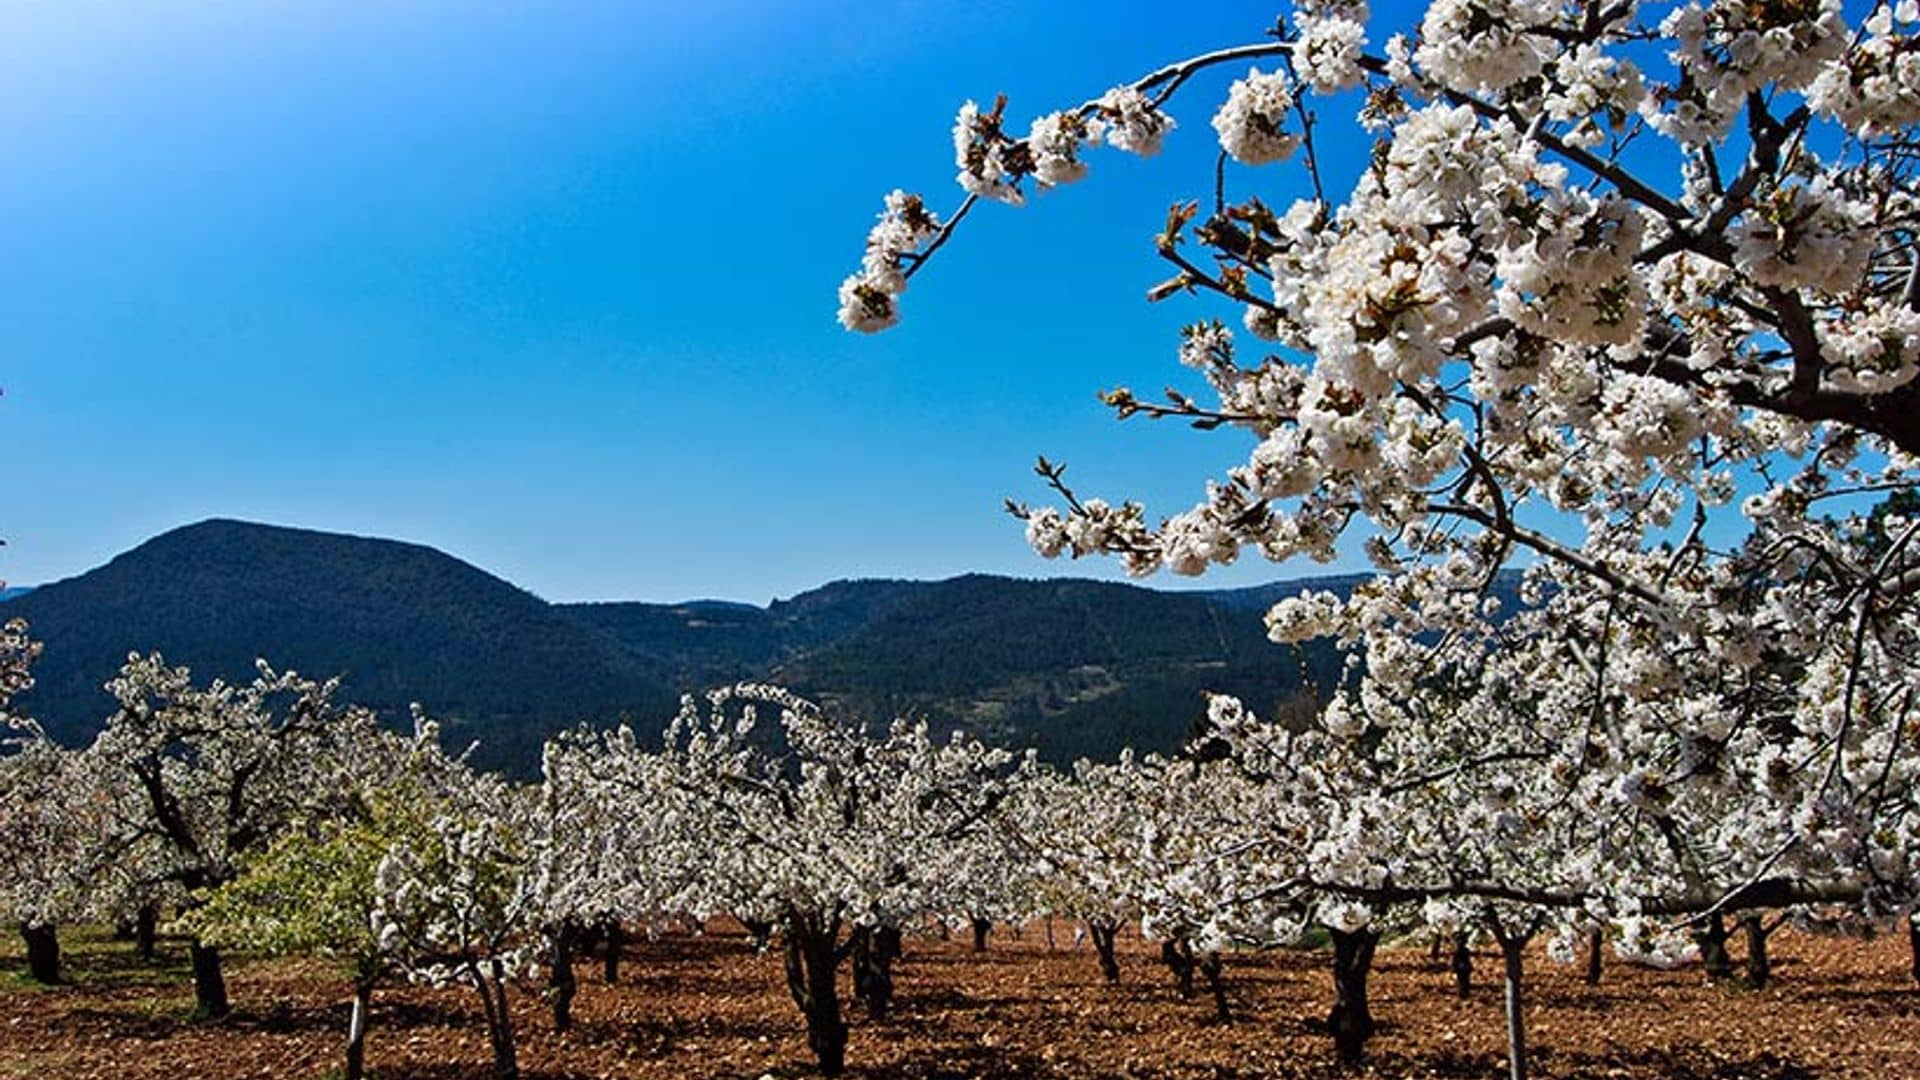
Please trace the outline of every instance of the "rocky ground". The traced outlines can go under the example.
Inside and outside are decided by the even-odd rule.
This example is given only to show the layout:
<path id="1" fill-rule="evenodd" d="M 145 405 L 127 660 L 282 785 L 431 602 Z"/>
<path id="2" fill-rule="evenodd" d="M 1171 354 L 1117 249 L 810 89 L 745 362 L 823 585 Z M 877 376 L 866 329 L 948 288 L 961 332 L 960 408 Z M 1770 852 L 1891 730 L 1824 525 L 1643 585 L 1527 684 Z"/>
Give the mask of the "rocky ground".
<path id="1" fill-rule="evenodd" d="M 1498 957 L 1482 954 L 1471 998 L 1455 998 L 1450 977 L 1418 948 L 1382 948 L 1372 984 L 1380 1029 L 1367 1070 L 1341 1073 L 1320 1025 L 1329 989 L 1325 954 L 1307 950 L 1235 955 L 1227 963 L 1234 1022 L 1217 1024 L 1206 1000 L 1181 1001 L 1148 945 L 1127 942 L 1122 986 L 1104 985 L 1089 951 L 1074 952 L 1063 928 L 1053 952 L 1034 928 L 1017 941 L 998 934 L 985 954 L 970 953 L 963 941 L 911 940 L 899 975 L 896 1015 L 882 1025 L 856 1020 L 848 1054 L 852 1076 L 925 1078 L 1483 1077 L 1505 1075 Z M 1658 971 L 1613 964 L 1598 988 L 1584 986 L 1576 971 L 1535 958 L 1529 1019 L 1537 1076 L 1783 1080 L 1804 1077 L 1920 1077 L 1920 1000 L 1903 938 L 1853 939 L 1782 932 L 1774 940 L 1776 984 L 1760 992 L 1707 984 L 1698 969 Z M 229 974 L 236 1014 L 221 1023 L 194 1022 L 182 946 L 171 942 L 156 965 L 137 961 L 127 945 L 98 935 L 67 934 L 71 985 L 42 989 L 21 977 L 17 937 L 0 952 L 0 1076 L 151 1079 L 321 1077 L 337 1070 L 346 1014 L 344 984 L 326 964 L 236 960 Z M 796 1077 L 811 1073 L 799 1016 L 784 989 L 779 956 L 756 954 L 738 933 L 634 943 L 615 986 L 602 985 L 598 963 L 582 963 L 574 1032 L 557 1036 L 536 992 L 521 996 L 517 1015 L 523 1075 L 542 1078 Z M 490 1059 L 477 999 L 469 992 L 393 986 L 378 993 L 369 1043 L 369 1069 L 380 1080 L 486 1078 Z"/>

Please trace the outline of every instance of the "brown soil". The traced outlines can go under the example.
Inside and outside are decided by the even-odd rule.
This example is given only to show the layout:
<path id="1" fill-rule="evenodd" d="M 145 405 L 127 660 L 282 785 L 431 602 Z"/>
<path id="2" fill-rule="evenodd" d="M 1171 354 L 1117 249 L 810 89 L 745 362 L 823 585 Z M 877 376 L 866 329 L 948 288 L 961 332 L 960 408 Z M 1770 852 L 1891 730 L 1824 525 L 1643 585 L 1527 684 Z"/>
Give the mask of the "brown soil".
<path id="1" fill-rule="evenodd" d="M 1212 1023 L 1209 1002 L 1183 1002 L 1145 944 L 1128 940 L 1123 986 L 1104 986 L 1090 951 L 1071 952 L 1063 929 L 1060 951 L 1049 951 L 1034 930 L 1018 942 L 998 933 L 988 952 L 973 955 L 962 941 L 911 940 L 897 978 L 896 1016 L 879 1025 L 856 1016 L 848 1056 L 851 1076 L 933 1078 L 1487 1077 L 1505 1074 L 1498 958 L 1481 954 L 1471 1000 L 1455 999 L 1449 974 L 1417 948 L 1381 949 L 1372 988 L 1379 1029 L 1366 1070 L 1340 1073 L 1320 1024 L 1330 993 L 1325 954 L 1307 951 L 1236 955 L 1227 962 L 1235 1022 Z M 1584 986 L 1575 970 L 1533 960 L 1529 1021 L 1538 1076 L 1781 1080 L 1806 1077 L 1920 1077 L 1920 988 L 1912 984 L 1904 936 L 1859 940 L 1779 933 L 1774 940 L 1776 985 L 1762 992 L 1707 986 L 1698 970 L 1655 971 L 1613 964 L 1598 989 Z M 158 965 L 143 965 L 120 943 L 69 933 L 70 987 L 38 988 L 11 974 L 0 976 L 0 1077 L 108 1077 L 142 1080 L 321 1077 L 337 1070 L 346 1014 L 344 983 L 323 963 L 281 961 L 233 962 L 228 978 L 237 1013 L 223 1023 L 193 1022 L 181 948 L 175 945 Z M 792 1077 L 811 1074 L 801 1020 L 783 986 L 779 956 L 755 954 L 737 932 L 633 943 L 617 987 L 602 986 L 597 963 L 582 962 L 574 1032 L 557 1036 L 536 992 L 521 996 L 517 1013 L 523 1075 L 542 1078 Z M 379 1080 L 486 1078 L 490 1058 L 477 1002 L 470 992 L 393 986 L 377 993 L 369 1047 L 369 1070 Z M 16 938 L 0 958 L 9 973 L 20 968 Z"/>

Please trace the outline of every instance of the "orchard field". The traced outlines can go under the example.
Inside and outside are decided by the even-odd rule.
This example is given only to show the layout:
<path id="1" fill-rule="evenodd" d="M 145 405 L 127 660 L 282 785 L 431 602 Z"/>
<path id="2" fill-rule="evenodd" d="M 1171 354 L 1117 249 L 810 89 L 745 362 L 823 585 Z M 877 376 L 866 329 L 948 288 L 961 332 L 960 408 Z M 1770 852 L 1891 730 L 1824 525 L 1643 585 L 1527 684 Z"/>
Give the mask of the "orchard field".
<path id="1" fill-rule="evenodd" d="M 1233 456 L 1170 509 L 1154 469 L 1036 461 L 1038 503 L 1005 500 L 1035 554 L 1193 578 L 1245 562 L 1365 565 L 1348 587 L 1278 583 L 1263 619 L 1275 649 L 1329 642 L 1342 659 L 1299 701 L 1208 688 L 1168 707 L 1179 745 L 1128 744 L 1111 759 L 1045 760 L 1032 741 L 894 704 L 867 716 L 829 687 L 687 684 L 677 712 L 558 729 L 516 776 L 481 767 L 460 691 L 398 713 L 263 658 L 244 682 L 157 640 L 130 641 L 105 716 L 69 744 L 33 715 L 34 663 L 60 646 L 52 625 L 0 624 L 0 918 L 21 935 L 0 1063 L 29 1076 L 781 1076 L 1381 1076 L 1920 1077 L 1920 128 L 1920 0 L 1432 0 L 1423 11 L 1359 0 L 1299 0 L 1230 40 L 1051 88 L 970 77 L 951 126 L 953 193 L 886 192 L 835 296 L 847 331 L 894 334 L 906 358 L 942 336 L 967 346 L 954 362 L 1052 369 L 1056 352 L 1098 358 L 1113 415 L 1209 431 Z M 1162 394 L 1104 338 L 1031 333 L 1085 307 L 1071 280 L 1098 257 L 989 223 L 1024 206 L 1037 224 L 1122 155 L 1162 159 L 1184 176 L 1155 208 L 1145 299 L 1185 312 L 1164 339 L 1183 370 Z M 894 487 L 947 491 L 943 473 L 911 474 L 836 524 L 917 516 Z M 1085 928 L 1089 952 L 1055 950 L 987 930 L 1042 921 Z M 150 969 L 85 929 L 103 924 L 181 943 Z M 932 283 L 970 263 L 1006 272 L 957 306 Z M 633 944 L 617 988 L 582 970 L 624 933 Z M 866 115 L 804 151 L 873 141 Z M 722 918 L 742 933 L 646 936 Z M 928 942 L 923 928 L 945 924 L 972 940 Z M 757 236 L 750 256 L 808 245 Z M 742 221 L 796 221 L 756 204 Z"/>
<path id="2" fill-rule="evenodd" d="M 1325 950 L 1291 949 L 1233 955 L 1226 967 L 1233 1021 L 1218 1024 L 1205 1001 L 1182 1001 L 1150 944 L 1130 935 L 1119 943 L 1123 983 L 1106 986 L 1088 949 L 1075 950 L 1067 925 L 1057 923 L 1051 950 L 1037 925 L 1016 940 L 997 933 L 982 954 L 963 940 L 911 939 L 900 964 L 895 1012 L 885 1023 L 856 1025 L 850 1043 L 851 1075 L 867 1077 L 1482 1077 L 1504 1071 L 1505 1048 L 1496 955 L 1478 956 L 1480 984 L 1460 1000 L 1449 972 L 1416 944 L 1382 949 L 1372 983 L 1380 1029 L 1367 1067 L 1341 1071 L 1319 1022 L 1327 991 Z M 1577 968 L 1538 960 L 1530 1013 L 1539 1076 L 1784 1080 L 1803 1077 L 1920 1076 L 1920 991 L 1907 976 L 1908 951 L 1896 935 L 1865 938 L 1782 931 L 1774 940 L 1776 982 L 1764 992 L 1707 983 L 1697 965 L 1667 970 L 1613 963 L 1597 988 L 1585 985 Z M 347 1010 L 337 974 L 314 961 L 256 960 L 233 965 L 236 1011 L 223 1022 L 195 1022 L 183 943 L 164 941 L 156 963 L 139 962 L 128 945 L 97 932 L 73 936 L 73 985 L 46 989 L 13 977 L 0 986 L 0 1077 L 319 1077 L 336 1069 Z M 780 987 L 778 952 L 757 952 L 739 928 L 717 927 L 704 937 L 678 933 L 628 944 L 615 986 L 605 986 L 600 961 L 581 961 L 573 1031 L 557 1035 L 536 992 L 516 996 L 526 1077 L 562 1078 L 794 1077 L 814 1072 L 803 1033 Z M 399 985 L 376 995 L 373 1077 L 449 1080 L 487 1077 L 491 1061 L 479 1012 L 465 992 Z M 18 945 L 9 943 L 0 964 L 19 967 Z"/>

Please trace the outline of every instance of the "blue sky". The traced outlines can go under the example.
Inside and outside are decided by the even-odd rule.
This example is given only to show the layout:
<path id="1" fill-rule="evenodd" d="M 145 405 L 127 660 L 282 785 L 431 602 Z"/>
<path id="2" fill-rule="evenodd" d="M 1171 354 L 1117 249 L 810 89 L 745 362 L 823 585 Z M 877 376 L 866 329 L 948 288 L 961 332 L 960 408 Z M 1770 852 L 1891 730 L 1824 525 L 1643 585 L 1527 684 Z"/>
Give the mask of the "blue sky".
<path id="1" fill-rule="evenodd" d="M 887 189 L 920 188 L 940 207 L 954 203 L 949 126 L 958 103 L 1007 91 L 1018 123 L 1193 51 L 1257 38 L 1269 19 L 1261 5 L 1195 5 L 1156 25 L 1096 3 L 384 3 L 260 2 L 13 4 L 0 9 L 0 418 L 17 460 L 0 576 L 24 584 L 77 574 L 160 530 L 215 515 L 410 539 L 441 547 L 553 599 L 725 597 L 761 601 L 846 575 L 934 577 L 970 571 L 1118 575 L 1111 565 L 1047 563 L 1027 553 L 1002 497 L 1044 498 L 1029 470 L 1036 452 L 1066 460 L 1088 492 L 1144 498 L 1157 514 L 1186 508 L 1209 477 L 1244 454 L 1244 436 L 1113 421 L 1094 392 L 1123 382 L 1146 394 L 1183 378 L 1172 358 L 1178 325 L 1214 309 L 1140 298 L 1165 273 L 1147 243 L 1171 201 L 1207 191 L 1214 145 L 1208 121 L 1228 72 L 1183 94 L 1170 150 L 1151 162 L 1100 152 L 1091 179 L 1020 210 L 986 206 L 906 295 L 904 326 L 874 339 L 841 332 L 833 298 Z M 1297 194 L 1296 170 L 1241 174 L 1273 203 Z M 1310 571 L 1254 562 L 1204 581 L 1237 585 Z M 1350 171 L 1364 146 L 1323 148 Z"/>

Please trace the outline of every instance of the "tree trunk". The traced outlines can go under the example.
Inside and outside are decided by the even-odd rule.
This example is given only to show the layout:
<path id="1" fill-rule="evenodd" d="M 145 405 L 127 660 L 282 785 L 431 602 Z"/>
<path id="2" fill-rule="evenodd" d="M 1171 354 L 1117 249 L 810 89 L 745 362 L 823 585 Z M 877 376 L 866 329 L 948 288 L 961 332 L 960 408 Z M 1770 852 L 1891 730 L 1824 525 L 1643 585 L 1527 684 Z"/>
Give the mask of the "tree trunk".
<path id="1" fill-rule="evenodd" d="M 1586 954 L 1583 980 L 1587 986 L 1599 986 L 1602 977 L 1605 936 L 1604 927 L 1595 926 L 1588 930 L 1586 937 Z"/>
<path id="2" fill-rule="evenodd" d="M 1920 911 L 1909 915 L 1908 922 L 1908 933 L 1910 949 L 1911 973 L 1916 984 L 1920 984 Z"/>
<path id="3" fill-rule="evenodd" d="M 1053 919 L 1050 915 L 1045 917 L 1043 923 L 1046 946 L 1048 952 L 1056 952 L 1056 945 Z"/>
<path id="4" fill-rule="evenodd" d="M 556 1032 L 568 1032 L 571 1027 L 571 1008 L 578 986 L 573 967 L 573 947 L 578 932 L 571 923 L 564 923 L 552 932 L 549 960 L 549 989 L 554 1025 Z"/>
<path id="5" fill-rule="evenodd" d="M 808 1029 L 808 1042 L 823 1075 L 831 1077 L 843 1073 L 848 1029 L 841 1017 L 836 982 L 838 960 L 836 949 L 839 920 L 823 921 L 796 913 L 789 918 L 786 933 L 786 972 L 790 992 L 806 1018 Z"/>
<path id="6" fill-rule="evenodd" d="M 1744 982 L 1750 989 L 1763 989 L 1770 984 L 1771 967 L 1767 947 L 1771 929 L 1765 925 L 1763 913 L 1754 912 L 1745 914 L 1739 921 L 1745 933 L 1747 950 L 1745 959 Z"/>
<path id="7" fill-rule="evenodd" d="M 1330 930 L 1333 946 L 1333 974 L 1335 1001 L 1327 1020 L 1340 1060 L 1350 1066 L 1363 1060 L 1365 1043 L 1376 1030 L 1368 1005 L 1367 982 L 1379 934 L 1370 928 L 1354 931 Z"/>
<path id="8" fill-rule="evenodd" d="M 158 903 L 151 901 L 142 905 L 136 914 L 135 927 L 135 945 L 138 956 L 145 961 L 154 961 L 156 954 Z"/>
<path id="9" fill-rule="evenodd" d="M 1162 961 L 1174 975 L 1178 992 L 1182 1000 L 1191 1000 L 1195 992 L 1194 976 L 1195 972 L 1195 962 L 1191 947 L 1183 938 L 1168 938 L 1162 942 L 1161 953 Z"/>
<path id="10" fill-rule="evenodd" d="M 514 1033 L 506 986 L 506 974 L 502 965 L 497 959 L 488 961 L 485 971 L 477 964 L 470 969 L 473 982 L 483 1001 L 493 1059 L 493 1074 L 496 1080 L 516 1080 L 519 1076 Z"/>
<path id="11" fill-rule="evenodd" d="M 899 932 L 886 927 L 874 928 L 860 927 L 852 932 L 848 944 L 855 998 L 864 1004 L 870 1018 L 883 1022 L 889 1013 L 893 987 L 891 967 L 899 952 Z"/>
<path id="12" fill-rule="evenodd" d="M 1427 961 L 1430 966 L 1438 967 L 1441 961 L 1443 946 L 1443 935 L 1437 930 L 1430 936 Z"/>
<path id="13" fill-rule="evenodd" d="M 889 1013 L 895 984 L 892 975 L 892 968 L 902 955 L 903 935 L 897 927 L 883 925 L 873 930 L 872 963 L 873 1004 L 879 1009 L 873 1014 L 875 1019 L 884 1019 Z"/>
<path id="14" fill-rule="evenodd" d="M 223 1018 L 229 1014 L 230 1010 L 219 949 L 196 942 L 190 943 L 190 956 L 193 973 L 196 1001 L 196 1013 L 203 1018 Z"/>
<path id="15" fill-rule="evenodd" d="M 602 946 L 607 920 L 603 920 L 581 926 L 575 937 L 574 946 L 577 954 L 584 957 L 592 957 Z"/>
<path id="16" fill-rule="evenodd" d="M 1104 920 L 1088 920 L 1088 930 L 1096 951 L 1100 968 L 1107 983 L 1117 985 L 1121 979 L 1115 951 L 1115 937 L 1117 930 L 1117 923 Z"/>
<path id="17" fill-rule="evenodd" d="M 751 941 L 756 950 L 765 949 L 770 942 L 773 929 L 773 923 L 757 920 L 741 920 L 744 927 L 748 932 Z"/>
<path id="18" fill-rule="evenodd" d="M 1231 1023 L 1232 1019 L 1225 988 L 1222 958 L 1216 950 L 1205 954 L 1200 963 L 1200 968 L 1214 1002 L 1216 1019 L 1222 1023 Z"/>
<path id="19" fill-rule="evenodd" d="M 345 1051 L 346 1057 L 344 1080 L 363 1080 L 365 1065 L 365 1040 L 373 981 L 369 979 L 355 979 L 347 1040 Z"/>
<path id="20" fill-rule="evenodd" d="M 61 982 L 61 955 L 55 924 L 35 924 L 23 923 L 20 929 L 21 935 L 25 943 L 28 973 L 35 981 L 45 985 L 52 985 Z"/>
<path id="21" fill-rule="evenodd" d="M 604 956 L 603 977 L 606 984 L 613 985 L 618 982 L 620 965 L 624 948 L 624 931 L 622 923 L 617 919 L 609 919 L 605 926 L 604 941 Z"/>
<path id="22" fill-rule="evenodd" d="M 1458 930 L 1453 933 L 1449 965 L 1454 978 L 1457 996 L 1463 1000 L 1470 997 L 1473 971 L 1473 959 L 1470 945 L 1471 933 L 1466 930 Z"/>
<path id="23" fill-rule="evenodd" d="M 1505 970 L 1505 1008 L 1508 1038 L 1509 1080 L 1526 1080 L 1528 1072 L 1528 1054 L 1526 1042 L 1524 1015 L 1524 948 L 1528 937 L 1499 935 Z"/>
<path id="24" fill-rule="evenodd" d="M 982 952 L 986 950 L 988 937 L 992 924 L 991 919 L 975 916 L 970 919 L 970 925 L 972 937 L 972 952 Z"/>
<path id="25" fill-rule="evenodd" d="M 1722 981 L 1733 976 L 1732 960 L 1727 948 L 1728 933 L 1722 913 L 1715 911 L 1710 916 L 1707 923 L 1694 932 L 1706 975 L 1710 981 Z"/>

